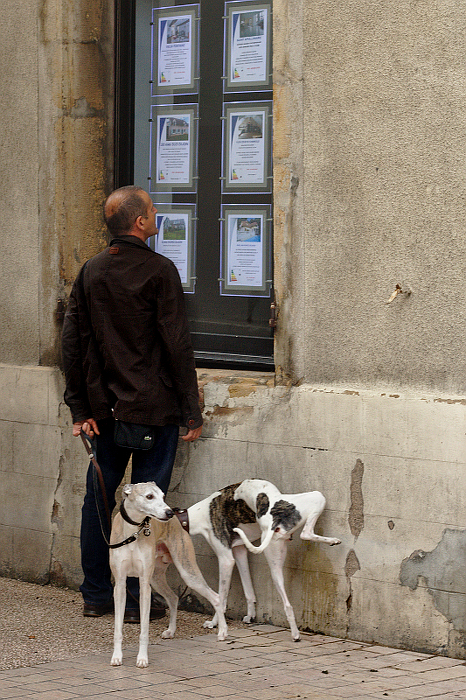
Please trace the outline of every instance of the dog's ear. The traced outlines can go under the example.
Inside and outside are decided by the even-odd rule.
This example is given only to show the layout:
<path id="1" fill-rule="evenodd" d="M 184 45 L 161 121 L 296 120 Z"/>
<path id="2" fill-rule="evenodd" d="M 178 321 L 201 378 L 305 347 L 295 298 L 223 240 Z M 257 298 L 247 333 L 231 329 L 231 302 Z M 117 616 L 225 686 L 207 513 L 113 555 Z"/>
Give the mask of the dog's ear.
<path id="1" fill-rule="evenodd" d="M 122 492 L 125 496 L 129 496 L 131 494 L 133 487 L 133 485 L 131 484 L 125 484 L 122 490 Z"/>

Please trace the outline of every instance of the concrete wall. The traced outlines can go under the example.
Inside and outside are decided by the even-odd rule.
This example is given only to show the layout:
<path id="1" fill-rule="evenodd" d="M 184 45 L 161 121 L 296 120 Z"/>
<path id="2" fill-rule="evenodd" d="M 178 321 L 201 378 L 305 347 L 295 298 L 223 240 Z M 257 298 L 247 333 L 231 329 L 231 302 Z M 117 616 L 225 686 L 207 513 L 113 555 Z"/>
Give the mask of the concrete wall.
<path id="1" fill-rule="evenodd" d="M 204 390 L 206 423 L 202 438 L 191 446 L 181 444 L 167 502 L 185 508 L 220 487 L 251 477 L 268 478 L 286 493 L 320 489 L 327 498 L 327 506 L 316 527 L 317 533 L 339 537 L 343 542 L 337 548 L 303 542 L 296 536 L 290 545 L 285 571 L 286 586 L 300 627 L 339 636 L 466 658 L 466 530 L 464 526 L 466 495 L 464 487 L 466 415 L 464 401 L 432 395 L 389 395 L 366 391 L 352 392 L 308 385 L 297 387 L 276 386 L 273 375 L 199 371 Z M 82 581 L 79 563 L 79 526 L 87 458 L 80 440 L 72 439 L 68 411 L 60 401 L 63 378 L 57 369 L 0 366 L 3 401 L 0 406 L 0 486 L 3 505 L 0 521 L 0 574 L 75 587 Z M 286 625 L 286 619 L 263 556 L 249 556 L 257 595 L 257 620 Z M 217 587 L 217 563 L 202 538 L 195 541 L 201 567 L 212 587 Z M 236 573 L 229 600 L 229 615 L 244 616 L 245 605 Z M 174 570 L 169 577 L 174 588 L 185 589 Z"/>
<path id="2" fill-rule="evenodd" d="M 286 582 L 300 626 L 341 636 L 466 657 L 465 538 L 465 469 L 464 328 L 465 85 L 464 11 L 459 0 L 437 2 L 327 1 L 276 0 L 274 30 L 275 278 L 279 309 L 275 376 L 203 372 L 206 427 L 200 442 L 181 446 L 168 502 L 183 507 L 242 477 L 265 476 L 287 492 L 320 489 L 327 498 L 327 506 L 317 530 L 343 539 L 337 548 L 292 541 L 286 568 Z M 80 264 L 105 243 L 99 205 L 112 180 L 112 4 L 102 1 L 31 0 L 4 8 L 0 20 L 2 74 L 0 124 L 0 168 L 8 233 L 1 238 L 0 335 L 0 574 L 76 587 L 81 581 L 78 538 L 86 459 L 81 442 L 70 438 L 70 415 L 62 403 L 63 379 L 58 366 L 59 329 L 54 316 L 58 299 L 64 298 Z M 286 622 L 262 557 L 250 557 L 257 586 L 259 619 Z M 207 578 L 216 586 L 216 564 L 203 542 L 196 543 Z M 237 577 L 229 601 L 232 614 L 245 614 Z M 398 283 L 405 293 L 386 303 Z"/>

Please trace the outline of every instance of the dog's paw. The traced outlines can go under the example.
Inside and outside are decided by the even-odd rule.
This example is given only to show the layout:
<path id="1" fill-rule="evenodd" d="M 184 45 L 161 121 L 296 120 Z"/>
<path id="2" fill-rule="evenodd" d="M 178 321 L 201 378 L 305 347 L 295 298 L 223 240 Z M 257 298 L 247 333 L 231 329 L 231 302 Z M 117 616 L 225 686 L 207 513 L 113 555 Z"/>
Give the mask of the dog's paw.
<path id="1" fill-rule="evenodd" d="M 219 641 L 223 641 L 227 639 L 228 635 L 228 629 L 224 629 L 226 630 L 219 631 L 217 635 L 218 642 Z"/>
<path id="2" fill-rule="evenodd" d="M 138 655 L 136 663 L 136 666 L 139 668 L 146 668 L 148 665 L 148 660 L 147 656 L 144 656 Z"/>
<path id="3" fill-rule="evenodd" d="M 242 622 L 247 624 L 251 624 L 255 622 L 255 618 L 254 616 L 246 615 L 245 617 L 244 615 Z"/>
<path id="4" fill-rule="evenodd" d="M 168 628 L 161 634 L 161 638 L 164 639 L 170 639 L 174 638 L 175 634 L 176 633 Z"/>
<path id="5" fill-rule="evenodd" d="M 336 545 L 341 544 L 341 540 L 337 539 L 338 538 L 333 538 L 333 541 L 329 542 L 330 546 L 332 546 Z"/>
<path id="6" fill-rule="evenodd" d="M 112 666 L 121 666 L 122 664 L 122 657 L 120 656 L 113 655 L 110 663 L 111 663 Z"/>
<path id="7" fill-rule="evenodd" d="M 208 620 L 203 623 L 203 628 L 210 629 L 214 629 L 216 626 L 216 624 L 214 624 L 213 620 Z"/>

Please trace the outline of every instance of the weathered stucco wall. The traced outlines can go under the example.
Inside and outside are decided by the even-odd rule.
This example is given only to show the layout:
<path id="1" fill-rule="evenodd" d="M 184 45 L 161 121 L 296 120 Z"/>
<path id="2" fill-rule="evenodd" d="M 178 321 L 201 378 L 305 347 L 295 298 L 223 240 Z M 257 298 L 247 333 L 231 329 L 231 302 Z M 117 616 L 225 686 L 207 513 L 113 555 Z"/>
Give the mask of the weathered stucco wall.
<path id="1" fill-rule="evenodd" d="M 384 0 L 318 0 L 304 4 L 290 0 L 280 8 L 275 26 L 275 44 L 277 97 L 279 101 L 285 85 L 287 98 L 276 110 L 275 131 L 277 221 L 285 223 L 277 237 L 278 296 L 282 309 L 277 361 L 297 381 L 354 384 L 368 388 L 376 386 L 423 387 L 452 392 L 465 390 L 466 362 L 463 344 L 466 321 L 466 240 L 464 234 L 465 213 L 466 112 L 465 107 L 466 63 L 464 3 L 458 0 L 388 2 Z M 413 290 L 410 296 L 400 295 L 389 305 L 385 305 L 397 284 Z M 302 54 L 299 60 L 294 39 L 299 36 L 303 26 Z M 293 17 L 293 32 L 283 30 L 287 17 Z"/>
<path id="2" fill-rule="evenodd" d="M 70 3 L 63 0 L 27 0 L 19 5 L 5 3 L 0 18 L 0 63 L 2 70 L 0 125 L 0 174 L 5 232 L 0 243 L 2 270 L 0 282 L 0 361 L 23 365 L 55 365 L 59 360 L 58 344 L 59 338 L 55 317 L 58 299 L 63 298 L 80 265 L 93 253 L 100 249 L 104 240 L 101 205 L 112 178 L 112 95 L 113 91 L 112 4 L 87 0 Z"/>
<path id="3" fill-rule="evenodd" d="M 39 330 L 37 289 L 40 277 L 40 257 L 38 247 L 38 186 L 37 175 L 39 168 L 38 143 L 38 116 L 37 51 L 38 41 L 36 0 L 27 0 L 19 5 L 10 4 L 2 8 L 0 15 L 0 65 L 2 69 L 0 124 L 0 178 L 2 189 L 3 234 L 0 238 L 0 255 L 2 262 L 2 271 L 0 277 L 0 357 L 4 362 L 34 363 L 38 361 Z"/>

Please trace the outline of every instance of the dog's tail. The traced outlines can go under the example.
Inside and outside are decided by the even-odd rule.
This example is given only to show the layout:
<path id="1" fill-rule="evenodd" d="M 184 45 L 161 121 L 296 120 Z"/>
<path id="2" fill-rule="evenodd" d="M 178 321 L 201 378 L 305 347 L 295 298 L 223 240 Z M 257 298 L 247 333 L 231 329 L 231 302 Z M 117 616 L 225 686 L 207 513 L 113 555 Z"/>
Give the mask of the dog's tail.
<path id="1" fill-rule="evenodd" d="M 233 528 L 234 532 L 235 532 L 239 535 L 247 549 L 253 553 L 258 554 L 264 551 L 269 544 L 272 539 L 274 533 L 274 529 L 269 529 L 264 540 L 263 540 L 259 546 L 253 545 L 247 537 L 243 530 L 239 528 Z"/>

